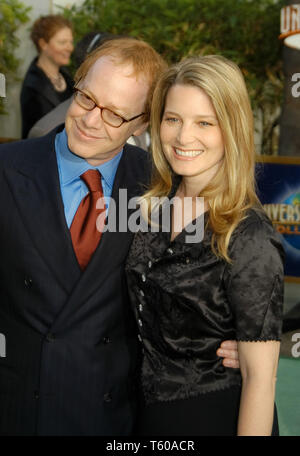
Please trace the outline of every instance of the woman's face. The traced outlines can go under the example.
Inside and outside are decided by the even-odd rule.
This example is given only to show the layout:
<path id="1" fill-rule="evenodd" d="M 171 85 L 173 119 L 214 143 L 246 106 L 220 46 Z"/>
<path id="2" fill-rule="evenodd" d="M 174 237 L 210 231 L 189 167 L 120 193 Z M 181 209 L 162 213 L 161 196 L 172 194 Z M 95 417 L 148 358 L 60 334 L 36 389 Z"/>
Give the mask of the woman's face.
<path id="1" fill-rule="evenodd" d="M 215 110 L 209 97 L 203 90 L 194 86 L 177 84 L 171 87 L 167 95 L 165 107 L 160 129 L 160 134 L 163 151 L 167 160 L 175 173 L 182 176 L 187 179 L 191 180 L 201 188 L 211 180 L 218 170 L 222 161 L 224 154 L 224 145 L 221 131 L 216 114 Z"/>
<path id="2" fill-rule="evenodd" d="M 54 63 L 59 67 L 65 65 L 69 64 L 70 57 L 73 50 L 73 37 L 71 29 L 67 27 L 65 27 L 56 32 L 48 42 L 48 43 L 43 40 L 41 40 L 40 44 L 41 48 L 41 52 L 45 55 Z"/>

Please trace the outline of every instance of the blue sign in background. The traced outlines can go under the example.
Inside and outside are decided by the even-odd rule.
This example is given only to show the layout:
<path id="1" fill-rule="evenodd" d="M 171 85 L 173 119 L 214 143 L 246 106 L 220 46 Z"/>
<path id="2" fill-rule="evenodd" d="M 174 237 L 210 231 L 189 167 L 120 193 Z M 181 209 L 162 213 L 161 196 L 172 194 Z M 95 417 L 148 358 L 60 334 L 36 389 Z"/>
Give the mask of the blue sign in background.
<path id="1" fill-rule="evenodd" d="M 256 168 L 257 188 L 259 197 L 262 204 L 275 204 L 300 205 L 300 160 L 299 164 L 277 163 L 257 163 Z M 295 234 L 280 234 L 281 236 L 286 253 L 286 258 L 285 275 L 292 277 L 300 277 L 300 223 L 292 223 Z M 276 228 L 276 224 L 273 226 Z"/>

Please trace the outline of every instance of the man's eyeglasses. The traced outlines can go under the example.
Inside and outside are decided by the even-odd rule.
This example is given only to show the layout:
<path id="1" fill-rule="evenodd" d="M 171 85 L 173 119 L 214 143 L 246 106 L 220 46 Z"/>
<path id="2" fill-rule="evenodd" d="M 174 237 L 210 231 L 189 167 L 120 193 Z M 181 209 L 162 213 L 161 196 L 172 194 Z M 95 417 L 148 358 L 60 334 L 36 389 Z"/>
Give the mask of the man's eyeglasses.
<path id="1" fill-rule="evenodd" d="M 74 88 L 74 98 L 78 105 L 84 109 L 88 111 L 92 111 L 96 106 L 100 109 L 102 120 L 109 125 L 116 128 L 120 127 L 124 122 L 129 122 L 141 116 L 146 113 L 142 113 L 129 119 L 126 119 L 107 108 L 100 106 L 88 95 L 84 92 L 77 88 Z"/>

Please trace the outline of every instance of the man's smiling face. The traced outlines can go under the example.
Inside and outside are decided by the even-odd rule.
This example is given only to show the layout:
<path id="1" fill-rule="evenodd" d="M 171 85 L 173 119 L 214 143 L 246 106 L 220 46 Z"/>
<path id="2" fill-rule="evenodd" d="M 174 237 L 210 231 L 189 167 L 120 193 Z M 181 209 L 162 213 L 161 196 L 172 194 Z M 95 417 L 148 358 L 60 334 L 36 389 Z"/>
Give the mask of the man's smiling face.
<path id="1" fill-rule="evenodd" d="M 143 121 L 143 116 L 129 122 L 125 122 L 118 128 L 113 127 L 104 122 L 98 107 L 88 111 L 80 106 L 74 99 L 67 113 L 66 120 L 66 130 L 68 138 L 68 146 L 73 153 L 85 159 L 93 166 L 97 166 L 109 160 L 120 152 L 128 138 L 132 135 L 138 135 L 142 133 L 148 124 Z M 113 111 L 124 118 L 128 119 L 143 113 L 149 88 L 149 84 L 141 77 L 137 78 L 133 74 L 133 67 L 129 64 L 122 65 L 108 56 L 102 56 L 92 66 L 84 79 L 80 81 L 78 87 L 99 105 Z"/>

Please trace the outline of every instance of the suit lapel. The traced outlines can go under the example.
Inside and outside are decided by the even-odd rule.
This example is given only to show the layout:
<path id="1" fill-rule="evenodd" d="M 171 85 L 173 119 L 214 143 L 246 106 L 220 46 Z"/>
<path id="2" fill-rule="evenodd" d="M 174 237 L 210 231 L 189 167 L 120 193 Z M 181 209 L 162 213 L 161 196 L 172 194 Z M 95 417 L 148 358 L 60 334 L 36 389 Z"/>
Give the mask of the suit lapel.
<path id="1" fill-rule="evenodd" d="M 18 208 L 25 227 L 34 245 L 63 289 L 70 293 L 76 281 L 80 276 L 80 270 L 75 257 L 69 232 L 66 222 L 60 188 L 54 145 L 55 133 L 35 142 L 35 150 L 33 154 L 28 149 L 28 155 L 25 162 L 13 169 L 6 170 L 5 176 Z"/>
<path id="2" fill-rule="evenodd" d="M 81 315 L 86 311 L 84 304 L 110 276 L 120 264 L 124 262 L 134 234 L 130 232 L 127 228 L 125 232 L 119 232 L 107 231 L 102 234 L 101 240 L 92 258 L 73 291 L 68 302 L 56 320 L 52 329 L 55 332 L 60 327 L 64 327 L 76 315 L 76 319 L 80 319 Z M 119 164 L 114 183 L 109 210 L 109 217 L 115 209 L 116 221 L 116 227 L 119 223 L 119 209 L 121 204 L 124 211 L 124 205 L 128 206 L 128 200 L 132 197 L 137 195 L 139 187 L 138 184 L 128 177 L 127 170 L 129 165 L 125 150 L 122 158 Z M 119 200 L 119 189 L 127 189 L 126 198 Z M 112 288 L 114 283 L 109 283 Z M 114 208 L 113 200 L 116 203 Z M 127 225 L 127 216 L 126 218 L 126 227 Z"/>
<path id="3" fill-rule="evenodd" d="M 103 233 L 100 243 L 85 271 L 81 273 L 73 248 L 70 234 L 66 222 L 60 188 L 54 143 L 56 131 L 38 140 L 26 140 L 24 147 L 24 161 L 5 171 L 5 177 L 9 186 L 26 229 L 34 245 L 48 266 L 49 270 L 59 283 L 69 297 L 54 322 L 51 331 L 57 331 L 59 327 L 64 327 L 70 322 L 74 322 L 74 318 L 80 319 L 87 307 L 83 305 L 125 260 L 133 235 L 127 228 L 127 216 L 126 220 L 126 232 L 107 231 Z M 119 227 L 119 210 L 121 205 L 123 210 L 125 205 L 127 210 L 129 199 L 138 194 L 140 187 L 133 177 L 131 171 L 131 162 L 125 150 L 119 165 L 114 182 L 111 202 L 109 211 L 115 210 L 116 220 L 116 226 Z M 119 189 L 127 189 L 126 200 L 119 200 Z M 128 210 L 128 217 L 132 211 Z"/>

